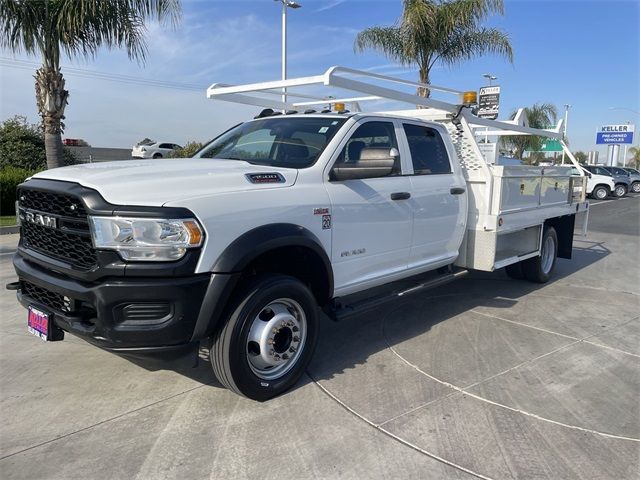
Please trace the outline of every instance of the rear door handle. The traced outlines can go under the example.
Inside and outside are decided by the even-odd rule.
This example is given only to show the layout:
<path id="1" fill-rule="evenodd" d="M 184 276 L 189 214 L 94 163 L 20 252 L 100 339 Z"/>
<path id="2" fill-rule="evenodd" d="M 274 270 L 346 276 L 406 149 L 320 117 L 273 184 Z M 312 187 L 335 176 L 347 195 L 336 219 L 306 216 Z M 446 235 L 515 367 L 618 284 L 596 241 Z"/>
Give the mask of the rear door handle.
<path id="1" fill-rule="evenodd" d="M 450 193 L 453 195 L 459 195 L 465 193 L 465 188 L 457 187 L 455 187 L 450 189 Z"/>
<path id="2" fill-rule="evenodd" d="M 408 192 L 396 192 L 391 194 L 391 200 L 405 200 L 410 198 L 411 194 Z"/>

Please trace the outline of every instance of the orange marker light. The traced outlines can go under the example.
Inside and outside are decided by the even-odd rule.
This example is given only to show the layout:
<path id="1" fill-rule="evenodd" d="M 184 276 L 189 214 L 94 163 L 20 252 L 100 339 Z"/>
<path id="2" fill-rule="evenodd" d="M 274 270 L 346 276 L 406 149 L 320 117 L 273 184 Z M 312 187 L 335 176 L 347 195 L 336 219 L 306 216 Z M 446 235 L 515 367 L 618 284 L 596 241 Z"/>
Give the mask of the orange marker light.
<path id="1" fill-rule="evenodd" d="M 463 101 L 462 103 L 466 105 L 475 104 L 477 103 L 477 92 L 473 91 L 468 91 L 464 92 L 462 97 Z"/>
<path id="2" fill-rule="evenodd" d="M 184 221 L 184 225 L 189 233 L 189 246 L 199 246 L 203 238 L 202 233 L 199 227 L 195 221 L 191 220 L 186 220 L 188 221 Z"/>

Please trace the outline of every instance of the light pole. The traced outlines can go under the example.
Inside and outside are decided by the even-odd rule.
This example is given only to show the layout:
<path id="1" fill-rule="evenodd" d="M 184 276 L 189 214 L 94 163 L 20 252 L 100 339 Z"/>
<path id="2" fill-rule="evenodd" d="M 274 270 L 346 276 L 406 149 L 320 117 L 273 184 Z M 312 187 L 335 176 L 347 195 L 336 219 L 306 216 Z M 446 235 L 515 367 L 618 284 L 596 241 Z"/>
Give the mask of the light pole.
<path id="1" fill-rule="evenodd" d="M 564 122 L 563 137 L 563 141 L 566 141 L 567 135 L 568 117 L 568 113 L 571 106 L 570 104 L 564 104 L 565 110 Z M 565 153 L 564 148 L 563 146 L 562 157 L 562 164 L 564 164 L 565 160 Z"/>
<path id="2" fill-rule="evenodd" d="M 277 2 L 279 1 L 282 5 L 282 76 L 282 80 L 287 80 L 287 9 L 289 8 L 296 9 L 301 7 L 301 5 L 292 0 L 274 0 Z M 283 87 L 282 92 L 282 102 L 286 104 L 287 100 L 287 91 L 286 87 Z"/>
<path id="3" fill-rule="evenodd" d="M 493 74 L 485 73 L 487 74 L 483 74 L 483 77 L 488 79 L 489 81 L 489 86 L 492 86 L 492 81 L 497 79 L 497 76 L 491 75 Z"/>

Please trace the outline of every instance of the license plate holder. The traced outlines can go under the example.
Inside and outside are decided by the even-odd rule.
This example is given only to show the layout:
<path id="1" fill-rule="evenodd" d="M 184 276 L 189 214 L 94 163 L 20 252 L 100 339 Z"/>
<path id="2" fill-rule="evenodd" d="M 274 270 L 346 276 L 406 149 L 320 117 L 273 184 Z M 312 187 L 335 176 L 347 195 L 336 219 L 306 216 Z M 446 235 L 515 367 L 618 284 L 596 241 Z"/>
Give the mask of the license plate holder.
<path id="1" fill-rule="evenodd" d="M 44 341 L 52 341 L 52 315 L 32 306 L 28 306 L 28 312 L 27 327 L 29 332 L 38 337 Z"/>

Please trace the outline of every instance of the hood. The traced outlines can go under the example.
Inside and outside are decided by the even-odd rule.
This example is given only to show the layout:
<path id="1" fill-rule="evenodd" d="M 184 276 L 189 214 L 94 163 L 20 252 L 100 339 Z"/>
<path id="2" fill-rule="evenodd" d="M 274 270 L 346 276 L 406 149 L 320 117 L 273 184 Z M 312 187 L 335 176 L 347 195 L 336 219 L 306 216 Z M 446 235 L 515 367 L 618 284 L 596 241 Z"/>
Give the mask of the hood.
<path id="1" fill-rule="evenodd" d="M 73 182 L 98 191 L 108 203 L 123 205 L 137 205 L 160 206 L 164 204 L 198 196 L 248 190 L 281 188 L 293 185 L 297 177 L 297 170 L 293 169 L 254 165 L 242 161 L 219 159 L 187 158 L 181 159 L 132 160 L 95 163 L 58 168 L 37 173 L 33 178 Z M 278 173 L 284 181 L 277 183 L 253 183 L 247 178 L 246 174 L 265 174 Z"/>

